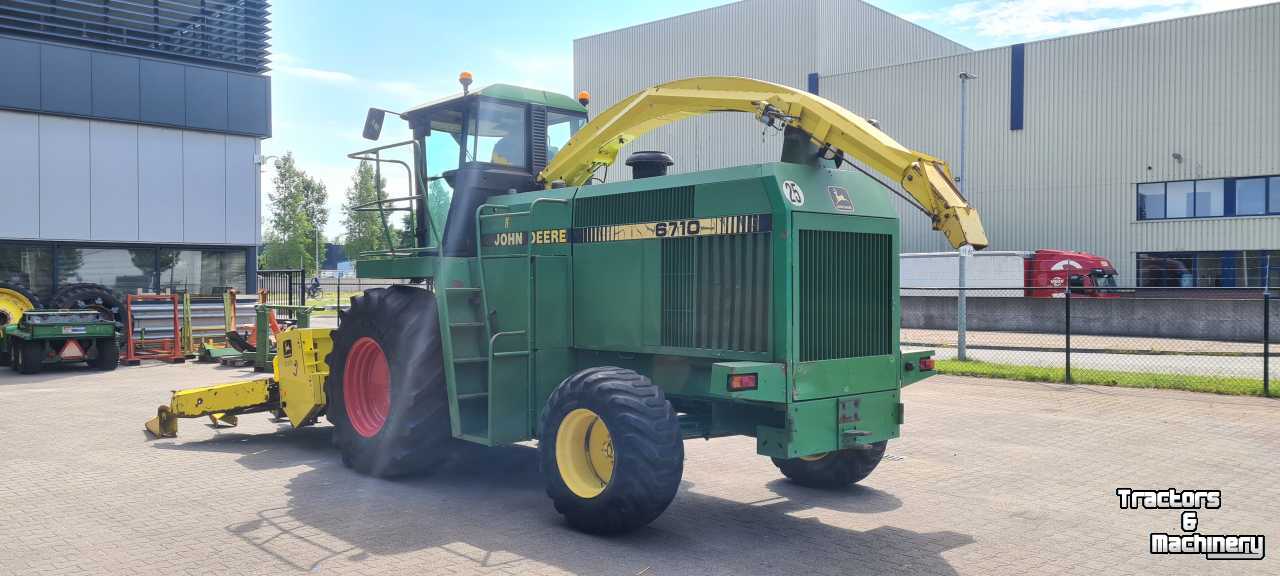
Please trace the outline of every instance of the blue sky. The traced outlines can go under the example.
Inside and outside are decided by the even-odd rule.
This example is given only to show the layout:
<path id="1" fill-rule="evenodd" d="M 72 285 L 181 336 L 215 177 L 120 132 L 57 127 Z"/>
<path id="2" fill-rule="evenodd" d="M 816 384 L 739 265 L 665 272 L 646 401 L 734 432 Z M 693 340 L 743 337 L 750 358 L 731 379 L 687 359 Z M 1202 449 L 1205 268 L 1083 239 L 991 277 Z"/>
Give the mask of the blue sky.
<path id="1" fill-rule="evenodd" d="M 475 3 L 433 0 L 277 0 L 272 3 L 272 44 L 273 138 L 263 141 L 263 155 L 295 154 L 302 168 L 328 185 L 330 213 L 326 233 L 331 239 L 341 233 L 339 206 L 356 164 L 344 155 L 371 145 L 359 136 L 365 113 L 370 105 L 397 111 L 458 90 L 457 72 L 471 70 L 478 84 L 502 82 L 573 93 L 572 39 L 724 4 L 725 0 L 647 0 L 643 2 L 489 0 Z M 978 49 L 1263 3 L 1257 0 L 874 0 L 870 2 L 972 48 Z M 407 136 L 398 120 L 389 120 L 381 143 Z M 393 196 L 405 191 L 402 180 L 388 180 Z M 266 169 L 263 184 L 265 202 L 273 170 Z"/>

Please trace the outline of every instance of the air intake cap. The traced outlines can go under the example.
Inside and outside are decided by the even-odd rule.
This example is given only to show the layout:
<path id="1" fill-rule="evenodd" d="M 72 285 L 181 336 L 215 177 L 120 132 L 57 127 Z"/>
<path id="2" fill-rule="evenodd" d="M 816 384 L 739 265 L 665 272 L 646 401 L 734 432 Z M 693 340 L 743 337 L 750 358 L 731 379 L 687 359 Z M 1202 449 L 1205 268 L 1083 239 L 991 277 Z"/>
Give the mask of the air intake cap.
<path id="1" fill-rule="evenodd" d="M 639 179 L 667 175 L 668 167 L 674 164 L 672 157 L 663 151 L 638 151 L 630 155 L 624 164 L 632 168 L 632 179 Z"/>

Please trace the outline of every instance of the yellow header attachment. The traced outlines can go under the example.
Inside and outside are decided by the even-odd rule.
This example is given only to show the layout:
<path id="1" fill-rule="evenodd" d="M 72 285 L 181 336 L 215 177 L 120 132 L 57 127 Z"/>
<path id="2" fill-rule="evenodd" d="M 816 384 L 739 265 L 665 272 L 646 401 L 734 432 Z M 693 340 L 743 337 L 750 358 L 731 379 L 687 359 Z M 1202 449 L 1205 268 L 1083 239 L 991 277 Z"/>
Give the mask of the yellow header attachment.
<path id="1" fill-rule="evenodd" d="M 562 181 L 568 186 L 584 186 L 598 169 L 612 164 L 623 145 L 656 128 L 686 118 L 712 112 L 742 112 L 754 114 L 762 122 L 780 128 L 790 126 L 806 132 L 817 146 L 848 159 L 856 160 L 900 184 L 932 219 L 934 229 L 942 232 L 954 248 L 967 244 L 979 250 L 989 244 L 977 212 L 963 199 L 945 162 L 920 152 L 909 150 L 859 116 L 819 96 L 774 83 L 739 77 L 696 77 L 658 85 L 625 98 L 583 126 L 538 176 L 548 188 L 555 181 Z"/>

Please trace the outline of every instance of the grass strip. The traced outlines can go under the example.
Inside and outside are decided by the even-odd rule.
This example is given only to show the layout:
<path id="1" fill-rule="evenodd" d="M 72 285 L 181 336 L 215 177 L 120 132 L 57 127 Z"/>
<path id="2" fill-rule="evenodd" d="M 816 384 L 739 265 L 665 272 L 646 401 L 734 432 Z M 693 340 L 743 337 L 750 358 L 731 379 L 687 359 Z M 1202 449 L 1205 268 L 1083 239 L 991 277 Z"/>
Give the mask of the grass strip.
<path id="1" fill-rule="evenodd" d="M 1119 371 L 1077 368 L 1072 370 L 1072 383 L 1122 387 L 1168 389 L 1229 395 L 1263 396 L 1262 379 L 1213 376 Z M 1062 383 L 1066 381 L 1064 368 L 1018 365 L 972 361 L 949 360 L 937 359 L 935 368 L 939 373 L 1021 381 Z"/>

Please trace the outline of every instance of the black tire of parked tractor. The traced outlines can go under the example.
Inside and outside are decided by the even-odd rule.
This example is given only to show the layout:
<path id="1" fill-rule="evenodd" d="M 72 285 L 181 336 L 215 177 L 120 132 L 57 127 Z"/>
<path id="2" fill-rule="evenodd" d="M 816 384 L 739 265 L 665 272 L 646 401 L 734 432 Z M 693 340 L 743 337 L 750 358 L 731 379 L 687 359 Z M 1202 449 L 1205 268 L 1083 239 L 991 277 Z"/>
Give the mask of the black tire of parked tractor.
<path id="1" fill-rule="evenodd" d="M 76 283 L 63 286 L 58 289 L 50 300 L 47 307 L 53 309 L 95 309 L 103 313 L 103 318 L 108 321 L 123 320 L 123 306 L 111 290 L 101 284 L 87 283 Z"/>
<path id="2" fill-rule="evenodd" d="M 457 441 L 452 438 L 436 299 L 432 292 L 409 286 L 370 289 L 353 298 L 340 326 L 333 333 L 333 350 L 326 359 L 330 371 L 325 383 L 327 419 L 334 425 L 333 442 L 341 452 L 343 463 L 361 473 L 379 477 L 392 477 L 431 472 L 452 454 Z M 350 421 L 343 383 L 349 354 L 354 344 L 365 337 L 373 339 L 385 354 L 389 376 L 389 406 L 385 421 L 372 437 L 362 436 Z"/>
<path id="3" fill-rule="evenodd" d="M 863 448 L 840 450 L 828 453 L 819 459 L 806 460 L 801 458 L 785 459 L 772 458 L 773 462 L 787 478 L 799 485 L 817 488 L 841 488 L 861 481 L 871 474 L 883 458 L 888 441 L 882 441 Z"/>
<path id="4" fill-rule="evenodd" d="M 99 338 L 94 341 L 94 345 L 96 349 L 96 356 L 92 359 L 91 364 L 95 369 L 102 371 L 111 371 L 116 369 L 119 364 L 119 349 L 117 341 L 115 337 L 108 337 L 104 338 Z"/>
<path id="5" fill-rule="evenodd" d="M 45 355 L 45 346 L 43 341 L 24 341 L 20 341 L 18 371 L 22 374 L 37 374 L 42 368 Z"/>
<path id="6" fill-rule="evenodd" d="M 575 373 L 558 385 L 546 402 L 540 420 L 539 456 L 548 494 L 556 508 L 573 528 L 592 534 L 615 534 L 631 531 L 649 524 L 667 508 L 674 498 L 681 482 L 684 458 L 682 435 L 677 415 L 661 389 L 646 377 L 628 369 L 607 366 L 591 368 Z M 557 435 L 566 416 L 578 408 L 587 408 L 603 421 L 611 436 L 614 462 L 611 478 L 598 495 L 586 499 L 572 492 L 562 477 L 557 461 Z"/>

